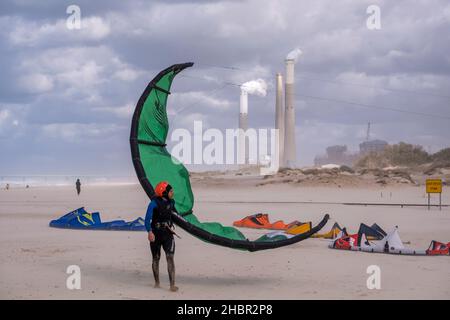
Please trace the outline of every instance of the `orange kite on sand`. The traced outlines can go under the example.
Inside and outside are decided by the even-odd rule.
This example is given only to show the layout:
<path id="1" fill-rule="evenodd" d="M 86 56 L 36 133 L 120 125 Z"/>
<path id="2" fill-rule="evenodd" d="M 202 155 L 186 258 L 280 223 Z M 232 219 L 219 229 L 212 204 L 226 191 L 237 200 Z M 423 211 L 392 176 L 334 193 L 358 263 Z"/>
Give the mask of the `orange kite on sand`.
<path id="1" fill-rule="evenodd" d="M 258 213 L 256 214 L 250 215 L 240 220 L 233 222 L 233 226 L 237 227 L 241 227 L 257 229 L 283 230 L 287 230 L 293 227 L 299 226 L 305 224 L 298 221 L 294 221 L 286 225 L 281 219 L 271 224 L 269 220 L 268 214 Z"/>
<path id="2" fill-rule="evenodd" d="M 257 229 L 261 229 L 278 230 L 285 231 L 286 234 L 297 235 L 305 233 L 310 231 L 312 227 L 312 222 L 300 222 L 296 220 L 286 225 L 281 219 L 273 223 L 270 222 L 268 214 L 260 213 L 256 214 L 250 215 L 240 220 L 233 222 L 233 226 L 237 227 L 241 227 Z M 315 238 L 335 239 L 338 235 L 342 234 L 346 235 L 347 233 L 345 229 L 340 227 L 338 223 L 335 223 L 329 232 L 321 234 L 315 234 L 311 236 Z"/>

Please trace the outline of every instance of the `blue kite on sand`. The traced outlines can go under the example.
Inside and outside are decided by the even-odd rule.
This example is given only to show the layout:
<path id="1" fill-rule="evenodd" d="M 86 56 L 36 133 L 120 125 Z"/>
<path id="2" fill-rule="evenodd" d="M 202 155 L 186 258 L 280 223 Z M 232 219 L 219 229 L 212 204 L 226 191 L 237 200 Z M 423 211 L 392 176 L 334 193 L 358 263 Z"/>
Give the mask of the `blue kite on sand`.
<path id="1" fill-rule="evenodd" d="M 112 230 L 135 231 L 145 231 L 144 219 L 140 217 L 132 221 L 116 220 L 102 223 L 99 212 L 88 213 L 83 206 L 62 216 L 56 220 L 52 220 L 49 224 L 50 227 L 72 229 L 95 230 Z"/>

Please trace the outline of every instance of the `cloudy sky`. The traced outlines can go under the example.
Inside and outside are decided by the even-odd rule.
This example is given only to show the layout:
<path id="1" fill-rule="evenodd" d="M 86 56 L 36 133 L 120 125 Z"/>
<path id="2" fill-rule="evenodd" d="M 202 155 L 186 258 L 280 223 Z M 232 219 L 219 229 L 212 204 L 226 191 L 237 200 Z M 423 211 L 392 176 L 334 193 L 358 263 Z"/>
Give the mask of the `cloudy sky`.
<path id="1" fill-rule="evenodd" d="M 337 1 L 258 0 L 244 1 L 60 1 L 3 0 L 0 4 L 0 174 L 84 174 L 133 175 L 128 139 L 132 112 L 147 83 L 162 69 L 174 63 L 192 61 L 196 64 L 175 78 L 169 108 L 172 128 L 192 129 L 193 120 L 202 120 L 205 128 L 235 128 L 238 122 L 239 88 L 226 83 L 238 84 L 261 77 L 269 83 L 267 97 L 249 96 L 249 126 L 256 128 L 274 127 L 274 77 L 277 72 L 284 72 L 284 57 L 297 46 L 304 52 L 296 66 L 296 134 L 299 165 L 307 165 L 329 145 L 347 144 L 350 150 L 357 151 L 359 143 L 365 139 L 367 122 L 371 122 L 371 138 L 383 139 L 393 143 L 403 141 L 422 145 L 433 152 L 450 145 L 450 4 L 448 0 L 386 1 L 341 0 Z M 81 29 L 68 29 L 66 8 L 73 3 L 81 8 Z M 373 4 L 381 9 L 381 30 L 367 29 L 367 7 Z"/>

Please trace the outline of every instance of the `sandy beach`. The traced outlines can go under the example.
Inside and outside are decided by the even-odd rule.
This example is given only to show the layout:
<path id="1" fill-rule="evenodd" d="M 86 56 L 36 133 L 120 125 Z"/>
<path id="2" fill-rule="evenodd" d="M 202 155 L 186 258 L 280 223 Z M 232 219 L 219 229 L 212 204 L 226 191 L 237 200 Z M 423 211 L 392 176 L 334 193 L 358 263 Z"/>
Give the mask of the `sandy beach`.
<path id="1" fill-rule="evenodd" d="M 28 189 L 19 188 L 0 191 L 0 226 L 1 230 L 0 299 L 450 299 L 450 257 L 402 256 L 341 251 L 329 249 L 327 239 L 309 239 L 294 245 L 279 249 L 250 253 L 207 244 L 178 229 L 178 234 L 183 238 L 176 240 L 176 260 L 178 293 L 169 293 L 165 258 L 161 260 L 162 289 L 154 289 L 148 240 L 145 232 L 62 230 L 48 227 L 49 221 L 83 205 L 88 212 L 99 211 L 103 220 L 123 219 L 129 220 L 144 216 L 148 201 L 140 185 L 85 186 L 80 196 L 76 195 L 74 187 L 35 187 Z M 426 249 L 431 240 L 450 242 L 450 209 L 406 207 L 349 206 L 331 202 L 390 202 L 427 203 L 423 187 L 409 186 L 353 188 L 307 187 L 287 185 L 271 185 L 249 187 L 244 180 L 211 186 L 194 183 L 193 189 L 196 199 L 194 210 L 199 219 L 231 225 L 233 221 L 255 212 L 268 212 L 272 221 L 281 219 L 287 222 L 295 220 L 318 222 L 326 212 L 332 217 L 322 231 L 328 231 L 335 221 L 355 232 L 361 222 L 371 224 L 375 222 L 387 230 L 398 225 L 402 240 L 412 247 Z M 78 265 L 81 270 L 81 290 L 66 289 L 66 270 L 69 265 Z M 378 265 L 381 269 L 381 290 L 369 290 L 365 284 L 369 275 L 365 272 L 369 265 Z M 266 231 L 241 229 L 248 238 L 254 239 Z M 442 203 L 448 204 L 450 191 L 446 186 Z"/>

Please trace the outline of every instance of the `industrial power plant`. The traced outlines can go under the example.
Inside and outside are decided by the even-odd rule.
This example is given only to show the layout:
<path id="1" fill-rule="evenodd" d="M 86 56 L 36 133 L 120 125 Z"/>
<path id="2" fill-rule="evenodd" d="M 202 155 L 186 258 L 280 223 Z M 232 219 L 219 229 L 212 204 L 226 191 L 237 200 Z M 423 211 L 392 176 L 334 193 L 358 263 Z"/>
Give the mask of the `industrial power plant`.
<path id="1" fill-rule="evenodd" d="M 279 163 L 281 168 L 294 168 L 296 165 L 296 152 L 295 125 L 296 121 L 295 117 L 294 94 L 295 70 L 295 65 L 299 57 L 303 53 L 297 48 L 289 53 L 285 59 L 285 76 L 284 91 L 285 95 L 283 101 L 283 77 L 281 73 L 276 74 L 275 126 L 279 133 L 278 137 L 277 146 Z M 238 149 L 244 164 L 249 164 L 248 151 L 248 144 L 245 140 L 246 138 L 244 133 L 248 128 L 248 94 L 266 95 L 266 89 L 265 82 L 261 79 L 254 81 L 249 81 L 241 86 L 240 102 L 239 125 L 240 132 L 238 140 Z"/>

